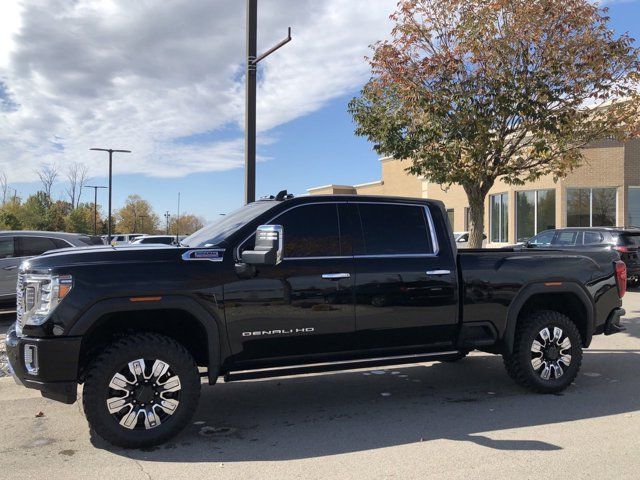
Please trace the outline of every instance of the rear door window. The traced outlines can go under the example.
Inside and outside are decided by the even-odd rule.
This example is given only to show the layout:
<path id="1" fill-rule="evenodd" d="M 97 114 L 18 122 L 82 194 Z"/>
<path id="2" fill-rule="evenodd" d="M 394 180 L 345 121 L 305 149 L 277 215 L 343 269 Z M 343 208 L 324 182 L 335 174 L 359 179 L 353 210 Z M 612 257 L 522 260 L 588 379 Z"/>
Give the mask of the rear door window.
<path id="1" fill-rule="evenodd" d="M 55 247 L 60 249 L 65 248 L 69 248 L 74 246 L 64 240 L 58 239 L 52 239 L 53 243 L 57 246 Z"/>
<path id="2" fill-rule="evenodd" d="M 433 242 L 430 235 L 426 216 L 425 207 L 416 205 L 376 204 L 358 203 L 364 238 L 364 249 L 366 255 L 397 255 L 430 254 L 434 253 Z"/>
<path id="3" fill-rule="evenodd" d="M 18 243 L 18 252 L 20 257 L 27 257 L 40 255 L 46 251 L 53 250 L 58 248 L 52 239 L 47 237 L 28 237 L 17 237 Z"/>
<path id="4" fill-rule="evenodd" d="M 14 237 L 0 237 L 0 259 L 8 258 L 12 258 L 15 256 L 14 241 Z"/>
<path id="5" fill-rule="evenodd" d="M 580 232 L 576 231 L 558 231 L 553 241 L 553 246 L 576 246 Z"/>
<path id="6" fill-rule="evenodd" d="M 604 237 L 601 232 L 589 231 L 585 231 L 583 234 L 583 245 L 595 245 L 604 243 Z"/>

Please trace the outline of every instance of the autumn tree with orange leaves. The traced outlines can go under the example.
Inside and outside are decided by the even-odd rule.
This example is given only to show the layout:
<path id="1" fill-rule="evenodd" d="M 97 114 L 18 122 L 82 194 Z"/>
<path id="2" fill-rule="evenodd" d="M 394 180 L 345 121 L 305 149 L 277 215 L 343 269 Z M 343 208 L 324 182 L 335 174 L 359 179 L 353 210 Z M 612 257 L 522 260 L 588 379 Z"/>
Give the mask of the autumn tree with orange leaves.
<path id="1" fill-rule="evenodd" d="M 640 65 L 638 52 L 628 34 L 617 35 L 608 26 L 607 11 L 585 0 L 401 0 L 391 18 L 395 23 L 389 40 L 376 43 L 370 59 L 372 76 L 359 95 L 350 102 L 349 109 L 357 125 L 356 132 L 373 142 L 378 153 L 409 161 L 408 171 L 443 185 L 460 184 L 466 193 L 470 208 L 470 247 L 481 247 L 484 228 L 485 198 L 499 177 L 509 184 L 522 184 L 548 174 L 561 178 L 582 162 L 581 147 L 597 139 L 612 137 L 622 140 L 638 134 Z"/>

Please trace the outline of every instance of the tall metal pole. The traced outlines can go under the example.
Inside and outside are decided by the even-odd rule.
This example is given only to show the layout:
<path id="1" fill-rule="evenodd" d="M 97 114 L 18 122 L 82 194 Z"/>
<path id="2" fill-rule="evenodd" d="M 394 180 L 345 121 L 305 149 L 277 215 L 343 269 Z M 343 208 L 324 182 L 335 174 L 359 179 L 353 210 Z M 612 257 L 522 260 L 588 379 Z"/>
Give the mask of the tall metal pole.
<path id="1" fill-rule="evenodd" d="M 113 151 L 109 149 L 109 168 L 108 191 L 108 224 L 107 243 L 111 244 L 112 217 L 112 157 Z"/>
<path id="2" fill-rule="evenodd" d="M 256 61 L 257 53 L 257 0 L 247 0 L 247 51 L 246 74 L 246 105 L 245 128 L 245 159 L 246 163 L 245 170 L 245 203 L 255 202 L 256 149 L 256 99 L 257 65 Z"/>
<path id="3" fill-rule="evenodd" d="M 98 151 L 104 151 L 109 153 L 109 179 L 108 186 L 109 190 L 108 209 L 108 228 L 107 241 L 109 245 L 111 242 L 112 220 L 112 214 L 111 216 L 112 208 L 112 156 L 114 152 L 119 153 L 131 153 L 131 151 L 127 150 L 110 149 L 98 148 L 92 148 L 89 150 Z"/>
<path id="4" fill-rule="evenodd" d="M 104 189 L 108 187 L 103 186 L 85 185 L 84 188 L 93 188 L 94 190 L 94 235 L 97 235 L 97 193 L 98 189 Z"/>
<path id="5" fill-rule="evenodd" d="M 246 34 L 247 44 L 246 75 L 245 135 L 245 203 L 255 202 L 256 180 L 256 101 L 257 67 L 259 62 L 291 40 L 291 28 L 288 29 L 288 36 L 282 41 L 264 53 L 258 56 L 257 51 L 257 0 L 247 0 Z"/>

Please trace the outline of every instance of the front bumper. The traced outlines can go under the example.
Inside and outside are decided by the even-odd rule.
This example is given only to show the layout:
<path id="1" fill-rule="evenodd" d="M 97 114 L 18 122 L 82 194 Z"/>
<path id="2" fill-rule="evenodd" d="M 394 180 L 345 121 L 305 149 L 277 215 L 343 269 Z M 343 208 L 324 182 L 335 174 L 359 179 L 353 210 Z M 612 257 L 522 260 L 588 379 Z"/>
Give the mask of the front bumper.
<path id="1" fill-rule="evenodd" d="M 42 338 L 32 337 L 20 337 L 16 334 L 15 323 L 8 330 L 5 342 L 10 369 L 16 382 L 28 388 L 39 389 L 44 397 L 70 404 L 75 403 L 77 396 L 77 384 L 79 355 L 81 341 L 80 337 Z M 25 349 L 29 349 L 31 353 L 31 359 L 35 358 L 36 369 L 31 365 L 27 366 L 25 360 Z"/>

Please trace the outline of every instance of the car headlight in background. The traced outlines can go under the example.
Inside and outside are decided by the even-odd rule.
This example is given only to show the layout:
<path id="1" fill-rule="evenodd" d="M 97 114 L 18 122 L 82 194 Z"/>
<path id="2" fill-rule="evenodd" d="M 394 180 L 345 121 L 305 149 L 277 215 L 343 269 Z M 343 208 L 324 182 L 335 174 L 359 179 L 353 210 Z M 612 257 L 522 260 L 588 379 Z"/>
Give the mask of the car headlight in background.
<path id="1" fill-rule="evenodd" d="M 20 280 L 18 286 L 19 304 L 18 313 L 19 317 L 18 326 L 21 332 L 21 327 L 25 325 L 41 325 L 67 295 L 71 290 L 73 286 L 73 278 L 69 275 L 24 274 Z"/>

